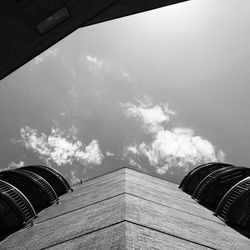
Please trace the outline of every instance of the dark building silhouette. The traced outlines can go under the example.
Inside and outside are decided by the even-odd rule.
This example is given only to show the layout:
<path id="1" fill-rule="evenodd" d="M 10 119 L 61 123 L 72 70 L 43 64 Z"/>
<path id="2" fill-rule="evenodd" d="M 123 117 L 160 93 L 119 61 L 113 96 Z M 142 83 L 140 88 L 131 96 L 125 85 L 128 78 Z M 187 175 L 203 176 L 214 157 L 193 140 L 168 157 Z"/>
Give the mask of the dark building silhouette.
<path id="1" fill-rule="evenodd" d="M 191 195 L 193 194 L 197 187 L 204 178 L 211 173 L 216 170 L 223 168 L 224 167 L 231 166 L 233 165 L 222 163 L 208 163 L 199 166 L 190 171 L 185 177 L 182 181 L 179 187 L 181 189 L 185 192 Z"/>
<path id="2" fill-rule="evenodd" d="M 60 173 L 54 169 L 43 166 L 27 166 L 29 167 L 17 168 L 19 169 L 4 171 L 0 172 L 0 241 L 10 234 L 26 226 L 36 218 L 39 212 L 55 203 L 57 204 L 60 196 L 66 193 L 71 189 L 68 183 Z"/>
<path id="3" fill-rule="evenodd" d="M 36 212 L 28 199 L 16 188 L 10 184 L 4 181 L 0 180 L 0 237 L 0 241 L 12 233 L 25 226 L 31 222 L 36 216 Z"/>
<path id="4" fill-rule="evenodd" d="M 250 235 L 250 180 L 250 176 L 242 180 L 231 188 L 220 202 L 216 208 L 215 215 L 233 227 L 243 232 L 248 236 Z"/>
<path id="5" fill-rule="evenodd" d="M 214 162 L 214 163 L 205 164 L 197 167 L 188 173 L 179 186 L 180 189 L 192 196 L 192 198 L 205 207 L 213 211 L 215 215 L 236 230 L 240 232 L 249 238 L 250 238 L 250 169 L 245 167 L 238 167 L 228 164 Z"/>
<path id="6" fill-rule="evenodd" d="M 0 0 L 0 56 L 1 60 L 0 67 L 0 80 L 18 68 L 74 31 L 82 27 L 130 15 L 181 2 L 188 1 L 186 0 L 121 0 L 106 0 L 92 1 L 72 0 L 68 1 L 62 0 Z"/>
<path id="7" fill-rule="evenodd" d="M 33 224 L 26 223 L 25 227 L 7 237 L 0 244 L 2 250 L 13 249 L 106 249 L 224 249 L 248 249 L 250 245 L 250 240 L 224 223 L 229 219 L 234 218 L 233 222 L 238 224 L 239 212 L 232 213 L 225 211 L 225 204 L 232 203 L 230 197 L 241 190 L 239 200 L 232 202 L 238 206 L 246 208 L 249 200 L 250 177 L 245 177 L 230 189 L 228 193 L 220 201 L 215 212 L 218 217 L 214 216 L 213 212 L 197 202 L 188 194 L 179 189 L 176 184 L 124 167 L 101 176 L 88 180 L 82 184 L 74 185 L 74 192 L 67 192 L 59 198 L 59 203 L 55 203 L 40 212 L 35 219 L 33 211 Z M 186 181 L 179 186 L 183 189 L 190 184 Z M 207 164 L 208 169 L 217 163 Z M 219 164 L 221 169 L 229 166 Z M 197 173 L 201 172 L 193 170 Z"/>

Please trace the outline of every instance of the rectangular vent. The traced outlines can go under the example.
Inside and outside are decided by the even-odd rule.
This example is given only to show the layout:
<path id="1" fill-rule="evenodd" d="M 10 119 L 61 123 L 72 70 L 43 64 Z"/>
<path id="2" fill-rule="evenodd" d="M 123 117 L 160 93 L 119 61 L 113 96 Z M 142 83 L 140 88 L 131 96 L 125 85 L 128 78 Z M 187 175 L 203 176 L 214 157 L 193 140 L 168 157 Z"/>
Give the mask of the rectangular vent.
<path id="1" fill-rule="evenodd" d="M 66 7 L 63 7 L 48 17 L 38 24 L 36 26 L 40 33 L 43 34 L 54 28 L 56 26 L 64 21 L 70 17 L 69 13 Z"/>

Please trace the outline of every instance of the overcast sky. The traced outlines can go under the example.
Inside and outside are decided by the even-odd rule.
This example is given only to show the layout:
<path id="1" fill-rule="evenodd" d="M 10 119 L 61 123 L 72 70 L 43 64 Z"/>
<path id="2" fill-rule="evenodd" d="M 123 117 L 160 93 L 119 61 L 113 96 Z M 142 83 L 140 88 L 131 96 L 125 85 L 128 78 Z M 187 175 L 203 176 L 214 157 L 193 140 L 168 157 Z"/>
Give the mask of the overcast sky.
<path id="1" fill-rule="evenodd" d="M 0 82 L 0 140 L 1 169 L 30 164 L 47 164 L 56 168 L 64 174 L 71 183 L 126 165 L 130 165 L 141 170 L 178 183 L 190 169 L 202 163 L 212 161 L 222 161 L 249 167 L 250 131 L 250 88 L 249 84 L 250 74 L 250 0 L 193 0 L 187 2 L 132 16 L 87 27 L 78 30 Z"/>

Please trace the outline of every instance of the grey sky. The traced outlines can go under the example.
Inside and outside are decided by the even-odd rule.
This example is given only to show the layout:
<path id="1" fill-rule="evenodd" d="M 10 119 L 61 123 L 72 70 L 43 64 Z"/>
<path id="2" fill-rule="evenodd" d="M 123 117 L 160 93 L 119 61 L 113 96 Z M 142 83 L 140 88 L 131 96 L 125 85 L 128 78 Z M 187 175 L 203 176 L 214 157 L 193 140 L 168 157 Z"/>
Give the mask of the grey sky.
<path id="1" fill-rule="evenodd" d="M 7 167 L 10 162 L 30 164 L 39 161 L 39 152 L 25 148 L 25 142 L 15 142 L 21 139 L 20 130 L 26 126 L 36 131 L 38 138 L 43 132 L 47 137 L 51 132 L 51 127 L 57 123 L 61 130 L 68 134 L 70 142 L 81 141 L 84 158 L 87 154 L 86 147 L 96 139 L 103 155 L 103 164 L 99 165 L 76 160 L 72 166 L 66 164 L 55 167 L 69 175 L 81 178 L 105 171 L 120 164 L 126 164 L 131 153 L 124 155 L 125 148 L 132 145 L 139 151 L 131 157 L 147 171 L 155 173 L 157 169 L 146 155 L 153 152 L 153 142 L 157 142 L 158 132 L 162 129 L 171 136 L 174 128 L 191 129 L 194 135 L 189 134 L 185 138 L 199 137 L 210 142 L 218 156 L 220 149 L 225 155 L 225 161 L 239 165 L 250 166 L 249 152 L 250 144 L 250 115 L 248 111 L 250 104 L 250 89 L 249 85 L 250 73 L 250 2 L 246 0 L 193 0 L 153 11 L 84 28 L 77 31 L 53 47 L 6 78 L 1 82 L 0 101 L 1 128 L 0 135 L 1 140 L 0 151 L 2 168 Z M 148 109 L 158 106 L 163 110 L 164 105 L 168 105 L 168 110 L 173 110 L 175 114 L 170 116 L 166 113 L 156 132 L 147 132 L 144 126 L 156 126 L 154 122 L 149 125 L 142 114 L 138 100 L 151 103 Z M 177 182 L 184 174 L 184 169 L 170 169 L 161 176 Z M 121 104 L 134 105 L 133 114 L 128 114 Z M 144 141 L 148 148 L 138 150 Z M 160 109 L 154 109 L 158 114 L 158 119 L 161 114 Z M 107 156 L 105 152 L 115 154 Z"/>

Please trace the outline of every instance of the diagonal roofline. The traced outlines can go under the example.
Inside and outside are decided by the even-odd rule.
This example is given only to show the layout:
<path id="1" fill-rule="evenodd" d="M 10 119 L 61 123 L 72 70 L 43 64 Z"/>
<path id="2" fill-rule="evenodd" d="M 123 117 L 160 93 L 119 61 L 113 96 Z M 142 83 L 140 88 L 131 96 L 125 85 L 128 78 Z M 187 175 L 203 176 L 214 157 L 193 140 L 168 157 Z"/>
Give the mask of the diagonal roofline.
<path id="1" fill-rule="evenodd" d="M 144 174 L 151 177 L 159 180 L 160 178 L 160 180 L 167 181 L 174 184 L 178 185 L 178 184 L 165 179 L 160 177 L 155 176 L 151 174 L 147 173 L 144 172 L 139 170 L 139 169 L 132 168 L 131 166 L 122 166 L 115 169 L 114 169 L 110 171 L 104 173 L 87 179 L 82 181 L 84 182 L 82 183 L 85 183 L 94 179 L 97 179 L 98 178 L 109 174 L 120 170 L 123 169 L 129 169 L 139 173 Z M 79 183 L 79 182 L 73 185 L 72 186 L 78 185 Z"/>

